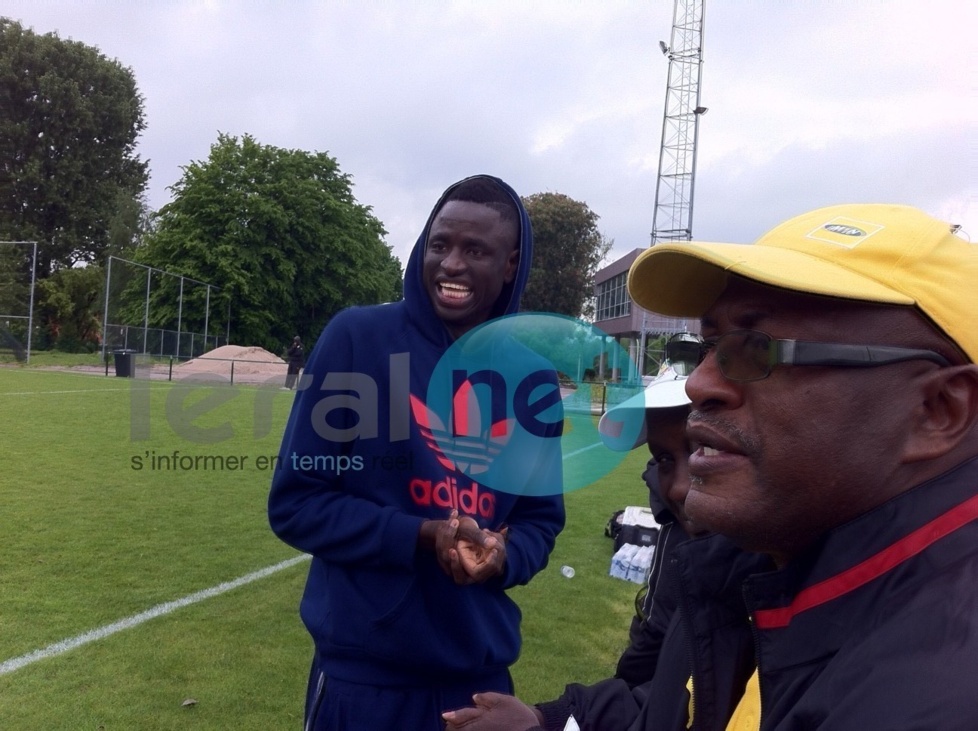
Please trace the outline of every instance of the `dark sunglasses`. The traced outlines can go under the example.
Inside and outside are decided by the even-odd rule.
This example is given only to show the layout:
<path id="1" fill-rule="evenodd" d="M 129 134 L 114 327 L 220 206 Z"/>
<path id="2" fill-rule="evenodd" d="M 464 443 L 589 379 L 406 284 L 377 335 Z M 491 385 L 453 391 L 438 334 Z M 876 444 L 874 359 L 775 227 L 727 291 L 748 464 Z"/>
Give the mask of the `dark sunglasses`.
<path id="1" fill-rule="evenodd" d="M 845 367 L 873 367 L 913 360 L 927 360 L 944 367 L 952 365 L 947 359 L 933 351 L 889 346 L 810 342 L 787 339 L 778 340 L 763 332 L 751 330 L 738 330 L 698 342 L 684 341 L 666 343 L 666 356 L 670 361 L 682 364 L 689 372 L 702 362 L 710 351 L 715 351 L 717 363 L 722 375 L 730 381 L 745 382 L 761 380 L 769 376 L 774 365 L 799 365 Z"/>

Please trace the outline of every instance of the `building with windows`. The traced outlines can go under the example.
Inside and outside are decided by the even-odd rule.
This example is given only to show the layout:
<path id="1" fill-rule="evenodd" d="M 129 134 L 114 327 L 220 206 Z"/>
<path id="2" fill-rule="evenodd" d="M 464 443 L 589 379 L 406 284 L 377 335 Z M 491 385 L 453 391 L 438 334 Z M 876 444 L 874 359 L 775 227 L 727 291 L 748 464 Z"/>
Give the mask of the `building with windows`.
<path id="1" fill-rule="evenodd" d="M 637 306 L 630 298 L 627 291 L 627 277 L 630 266 L 645 249 L 635 249 L 624 256 L 600 270 L 595 274 L 595 326 L 615 339 L 629 355 L 630 364 L 607 363 L 603 365 L 599 378 L 616 381 L 633 379 L 639 375 L 654 374 L 658 369 L 661 359 L 661 349 L 654 347 L 654 343 L 662 337 L 684 332 L 699 332 L 699 320 L 674 318 L 649 312 Z"/>

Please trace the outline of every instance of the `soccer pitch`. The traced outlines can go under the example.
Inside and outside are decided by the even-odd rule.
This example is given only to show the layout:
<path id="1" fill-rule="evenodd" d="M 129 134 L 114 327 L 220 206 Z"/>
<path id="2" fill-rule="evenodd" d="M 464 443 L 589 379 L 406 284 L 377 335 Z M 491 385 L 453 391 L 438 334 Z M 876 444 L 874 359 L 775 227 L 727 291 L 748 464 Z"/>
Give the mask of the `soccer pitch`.
<path id="1" fill-rule="evenodd" d="M 0 370 L 0 413 L 3 425 L 0 452 L 0 522 L 4 548 L 0 555 L 0 727 L 7 729 L 299 729 L 311 643 L 296 613 L 308 563 L 268 530 L 265 509 L 271 472 L 293 393 L 252 387 L 207 387 L 5 367 Z M 646 500 L 638 477 L 646 457 L 637 450 L 611 475 L 567 497 L 568 523 L 548 566 L 530 585 L 512 591 L 524 612 L 524 654 L 513 671 L 518 693 L 531 702 L 558 695 L 566 681 L 589 682 L 609 675 L 624 644 L 636 586 L 606 577 L 612 547 L 601 531 L 612 510 Z M 574 565 L 577 576 L 570 581 L 559 574 L 561 564 Z"/>

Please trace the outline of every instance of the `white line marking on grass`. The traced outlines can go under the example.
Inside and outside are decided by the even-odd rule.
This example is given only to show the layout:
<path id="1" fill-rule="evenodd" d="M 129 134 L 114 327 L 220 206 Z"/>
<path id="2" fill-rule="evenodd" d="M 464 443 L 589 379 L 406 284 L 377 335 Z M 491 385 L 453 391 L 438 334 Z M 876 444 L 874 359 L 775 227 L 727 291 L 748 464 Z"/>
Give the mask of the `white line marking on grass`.
<path id="1" fill-rule="evenodd" d="M 310 555 L 302 555 L 192 594 L 177 600 L 160 604 L 140 613 L 84 633 L 75 637 L 60 641 L 39 650 L 0 663 L 0 675 L 8 674 L 40 660 L 60 655 L 83 645 L 102 639 L 150 620 L 170 613 L 176 610 L 222 594 L 239 587 L 267 577 L 277 572 L 310 559 Z"/>
<path id="2" fill-rule="evenodd" d="M 99 640 L 189 605 L 217 596 L 239 587 L 253 582 L 310 559 L 310 555 L 302 555 L 241 577 L 195 593 L 177 600 L 158 605 L 150 609 L 111 624 L 100 627 L 72 638 L 63 640 L 44 648 L 0 663 L 0 675 L 8 674 L 40 660 L 54 657 L 86 644 Z M 600 441 L 562 456 L 564 460 L 601 445 Z"/>
<path id="3" fill-rule="evenodd" d="M 0 393 L 0 396 L 27 396 L 53 394 L 84 393 L 101 392 L 110 392 L 115 391 L 120 392 L 130 390 L 127 388 L 114 388 L 112 389 L 93 389 L 71 390 L 44 391 L 24 392 L 20 392 Z"/>
<path id="4" fill-rule="evenodd" d="M 594 448 L 602 445 L 602 442 L 596 442 L 584 447 L 576 450 L 568 454 L 563 455 L 562 459 L 565 460 L 569 458 L 577 455 Z"/>

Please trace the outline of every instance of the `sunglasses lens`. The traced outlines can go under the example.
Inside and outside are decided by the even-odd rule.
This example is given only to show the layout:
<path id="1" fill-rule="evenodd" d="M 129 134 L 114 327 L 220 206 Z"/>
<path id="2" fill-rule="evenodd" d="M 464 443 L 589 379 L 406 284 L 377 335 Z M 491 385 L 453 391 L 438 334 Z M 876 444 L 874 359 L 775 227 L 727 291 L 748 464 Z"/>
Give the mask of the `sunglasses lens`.
<path id="1" fill-rule="evenodd" d="M 763 332 L 745 330 L 728 333 L 717 341 L 717 361 L 723 375 L 734 381 L 750 381 L 763 379 L 770 374 L 770 356 L 771 338 Z"/>

